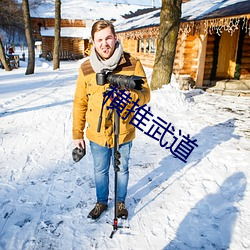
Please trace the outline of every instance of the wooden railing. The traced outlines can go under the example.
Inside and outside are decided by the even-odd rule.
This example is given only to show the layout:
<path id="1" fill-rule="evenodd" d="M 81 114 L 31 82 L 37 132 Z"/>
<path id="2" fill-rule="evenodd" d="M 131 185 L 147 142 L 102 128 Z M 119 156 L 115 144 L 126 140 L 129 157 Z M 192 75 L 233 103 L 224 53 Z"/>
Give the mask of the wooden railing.
<path id="1" fill-rule="evenodd" d="M 83 58 L 83 56 L 81 55 L 76 55 L 72 53 L 74 52 L 68 51 L 59 51 L 59 60 L 75 60 Z M 50 50 L 47 54 L 46 59 L 49 61 L 53 60 L 53 54 Z"/>

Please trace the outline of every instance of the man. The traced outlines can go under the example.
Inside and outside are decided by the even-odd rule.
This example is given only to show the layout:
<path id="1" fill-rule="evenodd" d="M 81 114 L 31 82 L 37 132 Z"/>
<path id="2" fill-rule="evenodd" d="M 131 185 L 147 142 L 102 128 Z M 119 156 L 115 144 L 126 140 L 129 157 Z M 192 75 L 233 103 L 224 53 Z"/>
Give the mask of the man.
<path id="1" fill-rule="evenodd" d="M 85 148 L 84 136 L 83 131 L 87 122 L 86 136 L 90 142 L 90 146 L 93 157 L 97 202 L 95 206 L 89 213 L 88 218 L 97 219 L 108 207 L 109 183 L 109 170 L 114 148 L 113 123 L 113 116 L 110 117 L 110 109 L 108 107 L 112 101 L 110 97 L 103 108 L 102 120 L 100 132 L 97 132 L 98 122 L 103 100 L 103 94 L 109 86 L 109 83 L 101 86 L 96 83 L 96 73 L 100 73 L 104 69 L 112 71 L 112 74 L 131 75 L 135 75 L 143 77 L 143 81 L 142 90 L 131 89 L 125 91 L 132 99 L 128 103 L 127 108 L 120 116 L 126 117 L 129 107 L 131 110 L 133 103 L 131 102 L 139 99 L 138 104 L 140 107 L 150 101 L 150 91 L 146 80 L 145 73 L 140 62 L 124 52 L 122 46 L 118 40 L 115 33 L 113 24 L 109 21 L 101 20 L 95 23 L 92 27 L 91 35 L 93 43 L 93 49 L 91 53 L 90 58 L 81 65 L 77 82 L 73 106 L 73 138 L 75 146 Z M 128 164 L 132 142 L 135 137 L 135 127 L 129 123 L 134 114 L 130 112 L 126 120 L 120 119 L 119 151 L 121 154 L 118 176 L 117 213 L 118 218 L 123 217 L 127 218 L 128 214 L 125 204 L 125 199 L 127 194 L 128 178 L 129 177 Z"/>

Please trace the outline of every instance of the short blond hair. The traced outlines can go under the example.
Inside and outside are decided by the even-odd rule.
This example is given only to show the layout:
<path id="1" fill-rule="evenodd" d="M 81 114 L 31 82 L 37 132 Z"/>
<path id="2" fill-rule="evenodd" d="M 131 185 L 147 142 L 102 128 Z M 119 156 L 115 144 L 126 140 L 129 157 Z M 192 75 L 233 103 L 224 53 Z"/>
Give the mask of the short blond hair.
<path id="1" fill-rule="evenodd" d="M 111 31 L 115 37 L 115 31 L 114 26 L 110 21 L 106 20 L 100 20 L 96 22 L 95 22 L 92 27 L 91 33 L 91 37 L 93 41 L 94 39 L 94 34 L 99 31 L 108 27 L 112 30 Z"/>

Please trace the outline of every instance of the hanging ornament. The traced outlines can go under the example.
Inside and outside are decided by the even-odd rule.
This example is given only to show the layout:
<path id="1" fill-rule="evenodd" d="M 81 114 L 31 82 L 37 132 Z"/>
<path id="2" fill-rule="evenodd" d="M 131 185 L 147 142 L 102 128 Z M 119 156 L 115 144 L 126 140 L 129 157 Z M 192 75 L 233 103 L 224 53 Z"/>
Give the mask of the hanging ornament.
<path id="1" fill-rule="evenodd" d="M 245 29 L 245 31 L 249 36 L 250 34 L 250 17 L 248 16 L 242 16 L 238 17 L 222 18 L 213 19 L 191 22 L 182 22 L 180 25 L 179 33 L 182 34 L 184 33 L 186 35 L 191 33 L 191 32 L 195 33 L 199 33 L 203 32 L 204 35 L 211 34 L 216 31 L 216 34 L 220 36 L 224 31 L 229 32 L 231 36 L 233 35 L 235 31 L 239 29 L 240 21 L 240 20 L 244 20 L 243 21 L 242 29 Z"/>

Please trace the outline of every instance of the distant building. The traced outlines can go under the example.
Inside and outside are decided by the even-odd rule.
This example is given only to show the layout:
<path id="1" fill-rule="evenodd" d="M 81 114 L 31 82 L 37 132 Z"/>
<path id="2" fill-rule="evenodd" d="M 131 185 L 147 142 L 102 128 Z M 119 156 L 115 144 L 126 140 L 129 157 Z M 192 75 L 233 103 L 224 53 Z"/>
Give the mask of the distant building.
<path id="1" fill-rule="evenodd" d="M 92 21 L 77 20 L 73 20 L 61 19 L 61 39 L 60 43 L 61 59 L 69 59 L 69 55 L 74 55 L 74 58 L 79 59 L 84 57 L 88 47 L 89 43 L 90 33 L 90 29 L 87 24 L 91 25 Z M 41 42 L 41 57 L 46 58 L 52 55 L 54 43 L 54 28 L 55 18 L 36 18 L 32 17 L 33 32 L 33 36 L 36 42 L 39 41 Z"/>
<path id="2" fill-rule="evenodd" d="M 61 33 L 60 56 L 61 59 L 66 59 L 73 58 L 78 59 L 90 54 L 91 40 L 91 29 L 93 22 L 99 19 L 106 19 L 114 21 L 122 15 L 127 14 L 140 8 L 147 8 L 143 6 L 124 4 L 117 4 L 105 2 L 101 2 L 76 0 L 62 0 L 61 9 Z M 55 15 L 54 10 L 55 8 L 54 3 L 48 1 L 44 4 L 40 5 L 38 8 L 31 10 L 31 17 L 34 40 L 42 42 L 41 47 L 41 57 L 46 58 L 51 58 L 53 50 L 54 40 L 54 31 Z"/>

